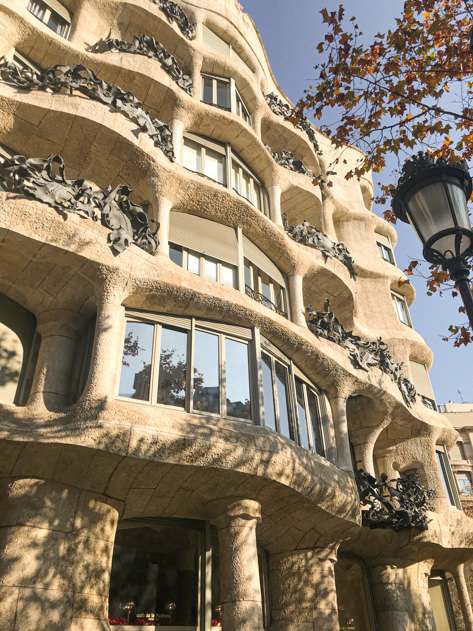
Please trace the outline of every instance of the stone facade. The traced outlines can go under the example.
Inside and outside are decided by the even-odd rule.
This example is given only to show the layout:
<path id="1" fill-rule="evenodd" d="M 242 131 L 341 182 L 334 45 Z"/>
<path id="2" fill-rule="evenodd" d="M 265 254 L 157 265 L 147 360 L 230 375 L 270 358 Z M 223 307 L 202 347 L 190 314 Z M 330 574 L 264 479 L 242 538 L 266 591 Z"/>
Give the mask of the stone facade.
<path id="1" fill-rule="evenodd" d="M 447 575 L 456 582 L 463 629 L 473 630 L 473 618 L 462 567 L 473 557 L 473 525 L 442 480 L 449 476 L 447 453 L 458 435 L 449 422 L 415 395 L 411 362 L 429 369 L 433 356 L 419 334 L 401 320 L 415 293 L 382 248 L 395 247 L 395 229 L 371 212 L 372 180 L 344 179 L 360 154 L 348 147 L 331 187 L 314 186 L 313 177 L 324 173 L 338 153 L 307 120 L 295 127 L 287 118 L 289 103 L 271 73 L 260 38 L 249 16 L 232 0 L 38 0 L 1 0 L 0 7 L 0 145 L 0 341 L 0 631 L 100 631 L 115 626 L 208 630 L 221 624 L 226 631 L 427 631 L 448 623 L 448 603 L 437 596 Z M 426 532 L 363 528 L 353 461 L 366 471 L 392 479 L 416 470 L 423 485 L 435 491 Z M 306 307 L 333 331 L 317 337 L 306 324 Z M 296 228 L 309 225 L 312 240 L 305 244 Z"/>

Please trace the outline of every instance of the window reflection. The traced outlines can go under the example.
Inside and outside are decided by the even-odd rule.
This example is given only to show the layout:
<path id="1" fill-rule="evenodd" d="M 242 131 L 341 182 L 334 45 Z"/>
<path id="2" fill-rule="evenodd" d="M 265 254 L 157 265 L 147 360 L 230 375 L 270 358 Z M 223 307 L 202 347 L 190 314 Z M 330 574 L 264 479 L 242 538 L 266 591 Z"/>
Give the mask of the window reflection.
<path id="1" fill-rule="evenodd" d="M 274 398 L 274 393 L 272 379 L 272 358 L 265 353 L 262 353 L 261 357 L 262 377 L 263 387 L 264 409 L 265 426 L 276 431 L 275 403 Z"/>
<path id="2" fill-rule="evenodd" d="M 161 334 L 161 345 L 157 402 L 180 407 L 185 407 L 186 379 L 187 351 L 187 332 L 163 326 Z"/>
<path id="3" fill-rule="evenodd" d="M 153 342 L 154 326 L 151 324 L 135 322 L 128 322 L 126 326 L 119 391 L 119 396 L 149 401 L 151 369 L 151 365 Z"/>
<path id="4" fill-rule="evenodd" d="M 217 335 L 197 330 L 195 331 L 194 352 L 194 380 L 193 409 L 198 411 L 215 413 L 219 413 L 219 403 L 220 399 L 219 386 L 219 339 Z"/>
<path id="5" fill-rule="evenodd" d="M 227 407 L 227 415 L 238 418 L 249 419 L 251 415 L 249 380 L 248 349 L 245 343 L 226 338 L 225 341 L 226 391 Z"/>
<path id="6" fill-rule="evenodd" d="M 287 389 L 288 385 L 288 372 L 287 368 L 278 362 L 275 362 L 276 366 L 276 384 L 279 412 L 279 430 L 282 435 L 293 439 L 293 433 L 290 425 Z"/>
<path id="7" fill-rule="evenodd" d="M 304 387 L 302 381 L 296 378 L 295 382 L 296 384 L 296 395 L 298 416 L 299 420 L 300 436 L 300 444 L 307 449 L 311 449 L 311 441 L 309 435 L 309 429 L 307 423 L 306 409 L 304 393 Z"/>
<path id="8" fill-rule="evenodd" d="M 109 621 L 110 625 L 163 626 L 167 628 L 198 629 L 199 601 L 200 592 L 199 585 L 202 568 L 201 558 L 202 536 L 200 527 L 169 525 L 151 520 L 125 520 L 119 524 L 115 540 L 110 581 L 109 612 Z"/>

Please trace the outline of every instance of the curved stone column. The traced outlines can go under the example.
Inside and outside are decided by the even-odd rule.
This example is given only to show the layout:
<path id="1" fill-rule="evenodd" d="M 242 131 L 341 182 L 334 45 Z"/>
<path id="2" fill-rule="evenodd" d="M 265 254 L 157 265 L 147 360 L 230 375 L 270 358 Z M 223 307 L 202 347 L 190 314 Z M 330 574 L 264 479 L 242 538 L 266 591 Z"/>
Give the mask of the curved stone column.
<path id="1" fill-rule="evenodd" d="M 290 302 L 291 316 L 292 322 L 297 325 L 307 327 L 305 316 L 305 311 L 303 293 L 303 280 L 301 275 L 296 272 L 288 273 L 288 286 Z"/>
<path id="2" fill-rule="evenodd" d="M 158 208 L 157 219 L 159 223 L 159 240 L 158 251 L 169 256 L 169 241 L 170 219 L 170 213 L 172 206 L 172 201 L 165 197 L 158 197 Z"/>
<path id="3" fill-rule="evenodd" d="M 281 187 L 278 185 L 272 185 L 268 187 L 269 202 L 270 208 L 270 217 L 275 224 L 283 228 L 282 214 L 281 209 Z"/>
<path id="4" fill-rule="evenodd" d="M 263 631 L 262 598 L 261 594 L 256 537 L 256 525 L 261 519 L 259 503 L 253 500 L 236 500 L 224 506 L 219 502 L 213 505 L 212 512 L 216 517 L 213 521 L 217 527 L 220 559 L 220 580 L 222 612 L 222 627 L 227 631 Z"/>
<path id="5" fill-rule="evenodd" d="M 473 612 L 469 593 L 464 571 L 464 564 L 460 564 L 451 570 L 454 578 L 460 604 L 462 611 L 465 628 L 465 631 L 473 631 Z"/>
<path id="6" fill-rule="evenodd" d="M 35 478 L 12 478 L 0 480 L 0 502 L 2 506 L 0 517 L 0 606 L 2 631 L 21 631 L 27 628 L 37 631 L 103 631 L 107 628 L 109 578 L 118 511 L 105 497 L 60 484 Z"/>
<path id="7" fill-rule="evenodd" d="M 431 607 L 428 589 L 428 579 L 433 562 L 432 559 L 407 565 L 405 560 L 386 560 L 383 564 L 370 567 L 372 593 L 375 612 L 379 631 L 428 631 L 432 631 L 436 628 Z"/>
<path id="8" fill-rule="evenodd" d="M 334 395 L 336 396 L 328 396 L 328 398 L 332 412 L 334 430 L 336 442 L 337 454 L 337 463 L 340 468 L 353 473 L 353 467 L 350 449 L 348 427 L 346 405 L 347 397 Z"/>
<path id="9" fill-rule="evenodd" d="M 334 568 L 336 560 L 336 553 L 334 548 L 311 548 L 313 549 L 298 550 L 271 555 L 270 560 L 270 577 L 272 600 L 272 623 L 269 631 L 338 631 L 339 627 Z"/>
<path id="10" fill-rule="evenodd" d="M 79 314 L 63 309 L 54 309 L 40 314 L 37 319 L 37 330 L 41 337 L 41 341 L 28 405 L 34 407 L 45 407 L 49 409 L 57 409 L 69 404 L 72 370 L 80 331 L 85 322 L 85 318 Z"/>

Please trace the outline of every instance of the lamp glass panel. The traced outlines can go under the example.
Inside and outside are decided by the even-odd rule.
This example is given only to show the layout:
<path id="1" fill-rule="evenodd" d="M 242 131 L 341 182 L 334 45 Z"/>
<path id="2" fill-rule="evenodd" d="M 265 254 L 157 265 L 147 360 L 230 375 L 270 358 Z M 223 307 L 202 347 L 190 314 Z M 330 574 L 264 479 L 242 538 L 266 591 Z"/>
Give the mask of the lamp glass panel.
<path id="1" fill-rule="evenodd" d="M 424 243 L 432 236 L 440 231 L 453 227 L 453 219 L 450 210 L 445 188 L 442 182 L 428 184 L 416 192 L 408 201 L 408 217 L 410 222 L 413 226 L 422 242 Z"/>
<path id="2" fill-rule="evenodd" d="M 468 214 L 466 195 L 461 187 L 452 183 L 447 183 L 447 185 L 452 201 L 457 222 L 459 226 L 470 230 L 471 228 L 469 217 Z"/>

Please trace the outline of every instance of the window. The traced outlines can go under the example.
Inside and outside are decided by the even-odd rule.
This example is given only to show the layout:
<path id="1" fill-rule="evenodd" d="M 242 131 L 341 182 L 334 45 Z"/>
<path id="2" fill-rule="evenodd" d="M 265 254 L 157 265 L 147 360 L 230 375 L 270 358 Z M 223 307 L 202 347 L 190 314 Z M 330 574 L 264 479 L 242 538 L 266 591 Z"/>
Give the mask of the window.
<path id="1" fill-rule="evenodd" d="M 213 628 L 221 628 L 222 605 L 220 568 L 221 564 L 217 529 L 201 521 L 189 519 L 147 517 L 122 520 L 118 524 L 113 551 L 109 593 L 109 625 L 129 628 L 144 627 L 195 631 Z M 268 568 L 267 555 L 258 544 L 257 548 L 259 577 L 261 587 L 264 628 L 269 628 Z"/>
<path id="2" fill-rule="evenodd" d="M 436 456 L 440 474 L 445 491 L 451 505 L 461 509 L 461 506 L 456 489 L 450 464 L 447 453 L 443 445 L 436 445 Z"/>
<path id="3" fill-rule="evenodd" d="M 227 178 L 226 165 L 226 150 L 224 145 L 211 141 L 206 140 L 205 142 L 200 139 L 197 142 L 194 136 L 188 135 L 184 137 L 183 154 L 183 166 L 191 171 L 198 173 L 207 177 L 221 184 L 226 185 Z"/>
<path id="4" fill-rule="evenodd" d="M 433 572 L 429 578 L 428 583 L 429 594 L 436 628 L 442 631 L 454 631 L 456 628 L 452 606 L 446 577 L 444 572 Z"/>
<path id="5" fill-rule="evenodd" d="M 374 611 L 366 566 L 362 560 L 349 554 L 339 553 L 338 559 L 334 566 L 340 631 L 372 631 L 376 628 Z"/>
<path id="6" fill-rule="evenodd" d="M 173 262 L 187 270 L 201 276 L 232 288 L 237 288 L 237 271 L 236 267 L 200 254 L 196 252 L 189 251 L 176 244 L 169 243 L 169 249 L 170 257 Z"/>
<path id="7" fill-rule="evenodd" d="M 230 87 L 230 80 L 228 79 L 206 75 L 202 75 L 202 88 L 203 102 L 219 107 L 226 110 L 231 110 Z"/>
<path id="8" fill-rule="evenodd" d="M 253 419 L 251 399 L 249 362 L 251 331 L 237 327 L 226 327 L 217 323 L 211 324 L 192 319 L 157 316 L 155 323 L 144 320 L 128 320 L 126 327 L 118 396 L 145 402 L 172 406 L 191 412 L 200 412 L 246 420 Z"/>
<path id="9" fill-rule="evenodd" d="M 219 53 L 235 58 L 247 68 L 250 73 L 254 72 L 246 63 L 236 51 L 233 46 L 224 40 L 218 35 L 204 24 L 202 27 L 202 35 L 204 44 L 209 48 Z"/>
<path id="10" fill-rule="evenodd" d="M 470 472 L 466 471 L 456 471 L 455 474 L 456 479 L 460 494 L 465 495 L 473 495 L 472 488 L 472 477 Z"/>
<path id="11" fill-rule="evenodd" d="M 210 414 L 259 423 L 323 457 L 327 457 L 330 442 L 321 395 L 318 390 L 291 361 L 266 340 L 261 342 L 261 360 L 259 366 L 257 359 L 260 349 L 256 348 L 253 331 L 233 325 L 190 318 L 130 311 L 126 323 L 118 397 L 146 403 L 171 406 L 189 412 Z"/>
<path id="12" fill-rule="evenodd" d="M 383 259 L 388 262 L 392 264 L 394 264 L 394 259 L 392 250 L 384 244 L 377 242 L 378 250 L 381 257 Z"/>
<path id="13" fill-rule="evenodd" d="M 409 359 L 409 364 L 411 375 L 411 379 L 424 406 L 435 411 L 437 408 L 434 395 L 429 376 L 429 373 L 426 365 Z"/>
<path id="14" fill-rule="evenodd" d="M 208 104 L 213 105 L 232 112 L 244 119 L 247 124 L 251 125 L 251 117 L 243 100 L 236 88 L 233 80 L 227 78 L 214 76 L 205 74 L 202 74 L 202 101 Z"/>
<path id="15" fill-rule="evenodd" d="M 397 316 L 400 321 L 408 326 L 412 327 L 412 325 L 406 302 L 404 297 L 393 292 L 391 294 L 393 303 Z"/>
<path id="16" fill-rule="evenodd" d="M 465 449 L 462 441 L 458 441 L 450 451 L 450 459 L 453 460 L 466 460 L 466 458 Z"/>
<path id="17" fill-rule="evenodd" d="M 287 318 L 286 293 L 284 287 L 274 280 L 267 274 L 246 258 L 244 260 L 245 284 L 245 290 L 246 294 L 274 311 Z"/>
<path id="18" fill-rule="evenodd" d="M 67 38 L 69 34 L 72 21 L 72 14 L 61 4 L 56 0 L 29 0 L 27 8 L 32 14 L 45 24 L 52 30 L 62 37 Z"/>
<path id="19" fill-rule="evenodd" d="M 268 200 L 266 190 L 262 184 L 239 157 L 233 152 L 229 146 L 188 132 L 184 137 L 183 150 L 183 166 L 189 170 L 205 176 L 230 188 L 243 197 L 265 215 L 268 216 Z M 226 175 L 231 173 L 231 179 Z"/>
<path id="20" fill-rule="evenodd" d="M 20 70 L 29 70 L 35 73 L 41 73 L 41 68 L 29 60 L 30 59 L 18 51 L 13 48 L 5 55 L 5 59 L 16 65 Z"/>

